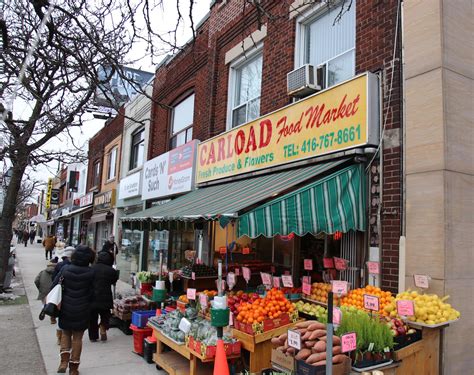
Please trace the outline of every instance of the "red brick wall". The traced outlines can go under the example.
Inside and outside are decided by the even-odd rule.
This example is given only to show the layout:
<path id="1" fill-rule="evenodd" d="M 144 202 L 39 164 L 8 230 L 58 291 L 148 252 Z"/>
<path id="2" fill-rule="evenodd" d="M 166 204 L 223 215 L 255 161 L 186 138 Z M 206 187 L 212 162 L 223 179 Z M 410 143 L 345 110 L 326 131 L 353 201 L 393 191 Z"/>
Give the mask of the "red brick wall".
<path id="1" fill-rule="evenodd" d="M 383 149 L 384 165 L 383 171 L 382 234 L 375 232 L 380 188 L 377 174 L 378 158 L 372 165 L 375 171 L 371 175 L 370 217 L 369 240 L 371 246 L 379 246 L 382 240 L 382 287 L 393 290 L 397 287 L 398 273 L 398 241 L 401 234 L 401 220 L 402 196 L 401 145 L 393 142 L 401 132 L 397 132 L 401 126 L 401 99 L 399 52 L 398 48 L 391 94 L 389 88 L 396 19 L 396 0 L 380 1 L 359 0 L 356 7 L 356 72 L 382 72 L 383 82 L 384 109 L 387 113 L 386 132 L 392 136 L 392 142 Z M 180 54 L 157 70 L 154 89 L 154 100 L 169 107 L 175 105 L 185 93 L 195 91 L 194 138 L 203 141 L 224 131 L 226 127 L 229 69 L 225 62 L 225 54 L 258 28 L 257 13 L 253 7 L 242 0 L 228 0 L 224 5 L 214 4 L 210 16 L 202 25 L 194 45 L 187 46 Z M 294 68 L 295 30 L 295 19 L 290 20 L 287 14 L 291 0 L 279 1 L 263 1 L 264 8 L 272 15 L 271 21 L 264 16 L 261 20 L 267 27 L 267 35 L 264 39 L 261 108 L 262 115 L 278 109 L 292 102 L 286 92 L 286 74 Z M 154 157 L 168 150 L 170 127 L 170 110 L 154 104 L 152 111 L 152 120 L 149 158 Z"/>
<path id="2" fill-rule="evenodd" d="M 108 122 L 104 126 L 100 131 L 89 140 L 88 155 L 87 192 L 93 187 L 93 168 L 96 161 L 100 159 L 100 176 L 102 176 L 103 165 L 104 147 L 118 136 L 123 133 L 124 119 L 124 112 L 123 107 L 121 107 L 118 114 Z M 120 152 L 117 157 L 120 159 Z M 117 160 L 118 165 L 121 160 Z M 99 179 L 99 189 L 101 184 Z"/>

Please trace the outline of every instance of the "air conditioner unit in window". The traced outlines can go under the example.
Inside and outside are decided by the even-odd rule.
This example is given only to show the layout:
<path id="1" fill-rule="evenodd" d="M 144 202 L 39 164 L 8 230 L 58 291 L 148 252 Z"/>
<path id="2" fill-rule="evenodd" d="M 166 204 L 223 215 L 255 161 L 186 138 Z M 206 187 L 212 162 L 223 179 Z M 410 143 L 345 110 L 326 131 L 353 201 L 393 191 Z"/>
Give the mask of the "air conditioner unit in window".
<path id="1" fill-rule="evenodd" d="M 324 88 L 324 83 L 325 73 L 324 75 L 325 66 L 315 67 L 309 64 L 306 64 L 292 71 L 287 74 L 287 91 L 289 96 L 300 98 L 317 92 Z"/>

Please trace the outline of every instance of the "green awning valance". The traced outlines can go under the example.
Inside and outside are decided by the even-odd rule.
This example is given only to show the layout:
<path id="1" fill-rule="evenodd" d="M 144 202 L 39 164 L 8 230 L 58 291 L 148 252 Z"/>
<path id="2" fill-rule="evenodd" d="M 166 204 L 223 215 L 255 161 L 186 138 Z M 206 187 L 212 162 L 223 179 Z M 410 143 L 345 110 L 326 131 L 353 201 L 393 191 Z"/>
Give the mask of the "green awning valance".
<path id="1" fill-rule="evenodd" d="M 366 217 L 365 213 L 366 199 L 364 166 L 360 164 L 350 166 L 301 188 L 271 201 L 251 211 L 240 216 L 238 222 L 238 236 L 247 236 L 253 238 L 260 236 L 272 237 L 276 235 L 286 235 L 293 233 L 301 236 L 307 233 L 317 234 L 323 232 L 330 234 L 337 231 L 346 232 L 353 230 L 365 231 L 366 225 Z"/>

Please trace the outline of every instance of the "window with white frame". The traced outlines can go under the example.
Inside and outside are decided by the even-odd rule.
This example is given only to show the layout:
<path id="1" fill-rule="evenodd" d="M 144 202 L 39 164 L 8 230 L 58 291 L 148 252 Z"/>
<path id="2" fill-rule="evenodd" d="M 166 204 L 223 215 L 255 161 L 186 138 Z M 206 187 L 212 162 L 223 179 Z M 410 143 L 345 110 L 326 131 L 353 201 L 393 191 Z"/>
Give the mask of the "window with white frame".
<path id="1" fill-rule="evenodd" d="M 356 21 L 355 2 L 352 2 L 350 6 L 338 4 L 328 11 L 324 7 L 313 16 L 307 17 L 298 23 L 299 30 L 299 37 L 297 41 L 297 65 L 310 64 L 317 67 L 320 66 L 324 67 L 325 75 L 325 86 L 329 87 L 352 77 L 355 73 L 355 47 Z M 344 7 L 342 16 L 338 19 L 342 6 Z"/>
<path id="2" fill-rule="evenodd" d="M 260 116 L 260 102 L 262 74 L 262 64 L 263 58 L 261 50 L 242 62 L 238 62 L 231 67 L 230 75 L 229 94 L 229 128 L 238 126 L 242 124 L 250 121 Z"/>
<path id="3" fill-rule="evenodd" d="M 100 182 L 100 162 L 99 160 L 95 162 L 94 161 L 93 170 L 93 187 L 99 186 Z"/>
<path id="4" fill-rule="evenodd" d="M 173 149 L 188 142 L 192 140 L 193 121 L 194 111 L 194 101 L 196 95 L 192 94 L 173 108 L 172 119 L 171 134 L 170 145 L 170 149 Z"/>
<path id="5" fill-rule="evenodd" d="M 108 155 L 108 167 L 107 180 L 112 180 L 116 175 L 117 154 L 117 152 L 118 148 L 114 146 L 110 151 Z"/>
<path id="6" fill-rule="evenodd" d="M 141 128 L 133 133 L 131 137 L 131 144 L 130 155 L 129 170 L 132 170 L 142 165 L 144 157 L 145 135 L 145 129 Z"/>

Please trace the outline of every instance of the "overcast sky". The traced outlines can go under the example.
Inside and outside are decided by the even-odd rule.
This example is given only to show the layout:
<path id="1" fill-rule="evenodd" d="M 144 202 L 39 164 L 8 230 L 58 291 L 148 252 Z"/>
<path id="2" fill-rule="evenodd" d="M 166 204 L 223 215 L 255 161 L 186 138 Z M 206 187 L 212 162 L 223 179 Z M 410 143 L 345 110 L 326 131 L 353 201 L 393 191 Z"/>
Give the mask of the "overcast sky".
<path id="1" fill-rule="evenodd" d="M 75 145 L 84 148 L 84 152 L 87 152 L 87 141 L 99 131 L 104 126 L 104 120 L 100 120 L 94 119 L 91 113 L 90 119 L 86 121 L 83 127 L 79 128 L 75 128 L 71 130 Z M 165 32 L 174 29 L 177 18 L 176 0 L 163 0 L 164 6 L 163 11 L 159 11 L 156 21 L 159 26 L 159 30 Z M 189 12 L 189 1 L 182 1 L 182 14 L 185 19 L 179 30 L 177 37 L 178 45 L 184 45 L 192 36 L 188 14 Z M 32 173 L 33 178 L 44 182 L 56 172 L 58 168 L 58 162 L 53 162 L 48 165 L 38 166 L 36 172 Z M 193 20 L 195 26 L 206 15 L 209 10 L 210 0 L 196 0 L 193 9 Z M 67 149 L 72 147 L 69 137 L 64 134 L 57 139 L 50 141 L 45 148 L 57 148 L 59 144 L 62 149 Z M 152 72 L 154 72 L 156 64 L 152 64 L 150 57 L 145 57 L 132 67 Z M 14 104 L 14 114 L 19 117 L 28 115 L 28 106 L 24 103 L 17 101 Z M 134 47 L 133 55 L 137 56 L 145 49 L 138 45 Z M 155 46 L 157 49 L 161 46 Z"/>

